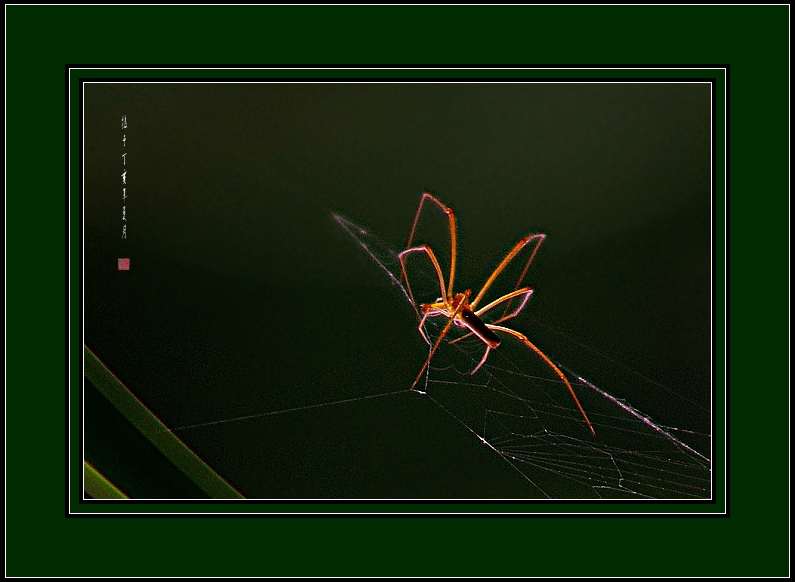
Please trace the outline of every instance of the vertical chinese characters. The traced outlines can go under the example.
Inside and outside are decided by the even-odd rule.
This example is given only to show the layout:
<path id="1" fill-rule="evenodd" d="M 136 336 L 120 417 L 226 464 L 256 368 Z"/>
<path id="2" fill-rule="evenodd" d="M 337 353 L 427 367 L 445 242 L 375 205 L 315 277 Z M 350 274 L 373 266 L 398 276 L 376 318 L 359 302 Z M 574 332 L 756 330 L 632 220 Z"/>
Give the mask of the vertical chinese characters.
<path id="1" fill-rule="evenodd" d="M 127 239 L 126 198 L 126 179 L 127 175 L 126 162 L 126 133 L 123 133 L 123 140 L 122 138 L 123 150 L 122 159 L 123 171 L 121 175 L 122 183 L 122 198 L 123 202 L 122 211 L 122 217 L 123 225 L 121 239 Z M 122 115 L 121 124 L 122 129 L 127 129 L 127 115 Z"/>
<path id="2" fill-rule="evenodd" d="M 121 175 L 122 199 L 122 226 L 121 239 L 126 241 L 127 237 L 126 196 L 127 177 L 126 158 L 127 154 L 126 149 L 126 138 L 127 120 L 127 116 L 123 115 L 121 119 L 121 126 L 123 130 L 122 137 L 122 171 Z M 130 267 L 130 258 L 118 258 L 118 270 L 123 270 L 128 271 Z M 126 242 L 121 244 L 126 248 Z"/>

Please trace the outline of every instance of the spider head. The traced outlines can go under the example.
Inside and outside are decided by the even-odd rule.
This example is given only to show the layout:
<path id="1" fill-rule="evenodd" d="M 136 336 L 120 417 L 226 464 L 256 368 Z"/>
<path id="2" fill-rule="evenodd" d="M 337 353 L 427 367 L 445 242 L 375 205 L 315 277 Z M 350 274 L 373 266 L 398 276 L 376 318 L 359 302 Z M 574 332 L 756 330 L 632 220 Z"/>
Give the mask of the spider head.
<path id="1" fill-rule="evenodd" d="M 471 296 L 471 290 L 467 289 L 465 292 L 456 294 L 453 298 L 452 305 L 453 309 L 456 309 L 463 302 L 464 306 L 468 305 L 469 301 L 469 297 Z"/>

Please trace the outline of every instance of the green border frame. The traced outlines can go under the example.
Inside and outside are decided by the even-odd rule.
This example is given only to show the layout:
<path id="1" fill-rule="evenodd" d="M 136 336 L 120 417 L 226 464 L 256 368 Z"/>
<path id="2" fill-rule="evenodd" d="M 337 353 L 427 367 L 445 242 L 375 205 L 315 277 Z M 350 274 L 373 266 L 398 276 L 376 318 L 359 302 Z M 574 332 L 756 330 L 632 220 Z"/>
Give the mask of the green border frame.
<path id="1" fill-rule="evenodd" d="M 725 449 L 723 358 L 718 354 L 716 379 L 718 390 L 715 409 L 716 425 L 715 484 L 715 504 L 696 501 L 651 503 L 601 502 L 597 503 L 573 502 L 495 504 L 485 503 L 451 504 L 354 502 L 344 503 L 252 502 L 225 506 L 186 502 L 147 504 L 143 501 L 132 504 L 76 504 L 80 492 L 79 471 L 72 472 L 70 510 L 75 513 L 105 513 L 113 515 L 144 513 L 171 515 L 198 513 L 223 514 L 349 514 L 416 515 L 495 514 L 605 514 L 614 513 L 631 515 L 660 514 L 717 514 L 725 512 L 724 477 Z M 716 152 L 722 152 L 724 143 L 726 68 L 653 68 L 647 67 L 590 69 L 586 68 L 438 68 L 325 69 L 317 67 L 311 68 L 232 69 L 108 68 L 77 68 L 70 71 L 71 118 L 74 124 L 79 123 L 80 92 L 84 87 L 82 80 L 121 79 L 188 79 L 192 80 L 285 79 L 431 79 L 561 79 L 692 80 L 700 82 L 712 80 L 716 143 Z M 213 498 L 241 496 L 165 428 L 91 352 L 91 346 L 86 346 L 86 375 L 136 428 L 187 477 Z M 724 196 L 724 160 L 721 153 L 715 168 L 715 236 L 719 241 L 723 238 Z M 73 434 L 71 462 L 75 466 L 82 461 L 79 445 L 79 393 L 73 390 L 71 428 Z M 718 248 L 716 258 L 716 275 L 722 282 L 724 249 Z M 75 156 L 71 178 L 73 192 L 81 191 Z M 80 152 L 79 134 L 72 132 L 72 152 Z M 723 312 L 724 305 L 718 289 L 716 312 Z M 118 386 L 115 390 L 102 389 L 106 385 Z M 194 459 L 194 463 L 185 463 L 185 458 Z M 222 485 L 207 487 L 208 482 Z M 81 260 L 78 254 L 72 261 Z M 162 442 L 168 436 L 169 444 Z"/>
<path id="2" fill-rule="evenodd" d="M 6 489 L 7 576 L 236 576 L 249 575 L 682 576 L 784 576 L 788 574 L 789 457 L 788 376 L 788 276 L 770 266 L 788 262 L 789 158 L 789 5 L 767 6 L 475 6 L 339 7 L 233 6 L 6 6 L 7 214 L 7 278 L 16 283 L 7 288 Z M 526 64 L 703 63 L 730 66 L 731 192 L 729 220 L 742 218 L 732 231 L 746 244 L 736 246 L 728 265 L 742 264 L 752 251 L 757 276 L 728 278 L 735 302 L 725 308 L 735 324 L 732 371 L 730 518 L 632 519 L 423 519 L 169 519 L 154 523 L 146 519 L 83 519 L 65 516 L 65 341 L 71 341 L 72 383 L 80 373 L 74 362 L 83 354 L 79 338 L 67 338 L 62 307 L 78 318 L 77 281 L 71 283 L 72 302 L 65 301 L 64 272 L 42 260 L 66 251 L 63 123 L 66 63 L 318 63 L 471 63 Z M 737 308 L 737 298 L 757 298 L 753 306 Z"/>

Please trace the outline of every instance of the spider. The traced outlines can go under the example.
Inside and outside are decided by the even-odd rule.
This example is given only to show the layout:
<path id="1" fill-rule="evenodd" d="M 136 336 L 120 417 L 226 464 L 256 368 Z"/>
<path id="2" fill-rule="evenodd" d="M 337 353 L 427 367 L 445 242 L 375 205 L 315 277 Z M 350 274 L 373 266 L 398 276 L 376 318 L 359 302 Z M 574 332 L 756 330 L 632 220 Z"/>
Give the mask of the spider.
<path id="1" fill-rule="evenodd" d="M 595 437 L 595 431 L 567 378 L 551 360 L 522 333 L 499 324 L 516 316 L 522 311 L 533 292 L 532 287 L 519 287 L 546 235 L 535 234 L 522 238 L 503 259 L 488 278 L 475 298 L 470 301 L 472 291 L 468 289 L 462 293 L 453 293 L 457 254 L 456 221 L 454 212 L 431 194 L 424 193 L 420 201 L 409 237 L 406 249 L 398 254 L 403 277 L 413 305 L 420 320 L 418 328 L 423 338 L 432 349 L 410 389 L 415 388 L 452 325 L 469 330 L 466 335 L 455 340 L 451 344 L 473 334 L 486 345 L 484 354 L 471 375 L 482 367 L 491 351 L 500 345 L 501 340 L 495 332 L 506 334 L 519 340 L 541 358 L 564 383 L 591 433 Z M 449 222 L 451 255 L 449 276 L 446 285 L 444 275 L 433 250 L 426 244 L 411 247 L 420 216 L 427 201 L 432 202 L 446 214 Z M 406 257 L 413 253 L 426 253 L 438 275 L 441 295 L 436 302 L 423 304 L 418 309 L 409 281 L 406 269 Z M 535 245 L 517 282 L 516 289 L 477 309 L 477 307 L 489 288 L 504 269 L 524 247 L 532 243 Z M 441 316 L 449 318 L 433 345 L 424 330 L 426 319 Z M 492 323 L 485 323 L 480 317 L 495 307 L 507 302 L 504 314 Z M 510 302 L 517 298 L 522 298 L 517 308 L 509 312 Z"/>

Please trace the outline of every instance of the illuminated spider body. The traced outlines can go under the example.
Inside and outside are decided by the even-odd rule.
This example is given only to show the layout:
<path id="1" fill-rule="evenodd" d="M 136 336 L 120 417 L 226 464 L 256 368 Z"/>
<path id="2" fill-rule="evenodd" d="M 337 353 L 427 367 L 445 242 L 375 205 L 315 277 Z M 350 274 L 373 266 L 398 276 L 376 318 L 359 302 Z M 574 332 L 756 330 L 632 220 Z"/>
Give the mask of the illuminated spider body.
<path id="1" fill-rule="evenodd" d="M 501 340 L 496 335 L 475 313 L 470 306 L 469 299 L 472 290 L 468 290 L 464 293 L 456 294 L 448 306 L 441 297 L 436 303 L 420 305 L 424 318 L 442 315 L 449 316 L 449 308 L 451 307 L 454 313 L 453 324 L 459 327 L 467 329 L 474 334 L 491 349 L 498 347 Z"/>
<path id="2" fill-rule="evenodd" d="M 470 301 L 471 290 L 454 294 L 453 290 L 457 253 L 456 222 L 454 212 L 431 194 L 424 193 L 419 204 L 406 249 L 398 254 L 404 279 L 411 299 L 420 320 L 418 328 L 425 341 L 432 347 L 429 355 L 411 387 L 415 388 L 445 336 L 453 325 L 466 329 L 469 333 L 453 342 L 473 334 L 486 345 L 484 354 L 477 366 L 471 371 L 472 375 L 484 364 L 491 350 L 497 348 L 502 342 L 495 332 L 505 333 L 518 339 L 541 358 L 566 385 L 592 436 L 595 432 L 568 379 L 553 362 L 521 333 L 499 324 L 518 315 L 525 306 L 533 291 L 531 287 L 520 287 L 539 247 L 545 238 L 545 234 L 535 234 L 521 239 L 505 257 L 486 281 L 474 300 Z M 432 249 L 427 245 L 411 246 L 422 210 L 426 201 L 431 201 L 447 215 L 450 229 L 451 257 L 449 278 L 446 285 L 440 265 Z M 406 257 L 413 253 L 426 253 L 438 276 L 442 295 L 434 303 L 422 304 L 417 308 L 406 270 Z M 481 308 L 477 308 L 480 301 L 499 275 L 521 250 L 532 242 L 536 243 L 517 283 L 515 290 L 502 296 Z M 424 330 L 426 318 L 442 316 L 449 318 L 435 342 L 431 343 Z M 506 312 L 493 323 L 485 323 L 480 317 L 499 304 L 507 304 Z M 517 298 L 521 299 L 517 308 L 509 312 L 510 303 Z"/>

